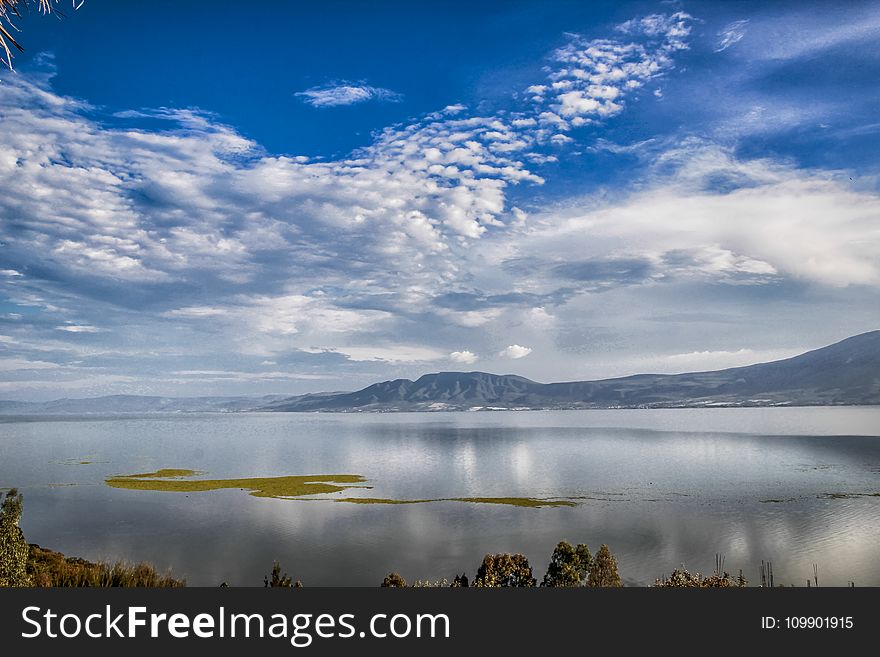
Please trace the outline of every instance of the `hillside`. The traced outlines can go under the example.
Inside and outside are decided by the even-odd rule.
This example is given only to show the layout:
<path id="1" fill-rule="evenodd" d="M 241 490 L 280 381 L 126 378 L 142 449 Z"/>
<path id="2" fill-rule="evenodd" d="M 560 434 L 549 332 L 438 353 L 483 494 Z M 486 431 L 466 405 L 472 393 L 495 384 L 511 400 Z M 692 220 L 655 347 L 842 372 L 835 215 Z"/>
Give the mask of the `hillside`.
<path id="1" fill-rule="evenodd" d="M 612 379 L 542 384 L 519 376 L 490 374 L 482 372 L 443 372 L 425 375 L 416 380 L 400 379 L 374 384 L 356 392 L 309 396 L 277 400 L 259 410 L 277 411 L 399 411 L 476 409 L 483 408 L 587 408 L 806 405 L 851 405 L 880 404 L 880 331 L 872 331 L 788 359 L 723 370 L 670 375 L 644 374 Z"/>

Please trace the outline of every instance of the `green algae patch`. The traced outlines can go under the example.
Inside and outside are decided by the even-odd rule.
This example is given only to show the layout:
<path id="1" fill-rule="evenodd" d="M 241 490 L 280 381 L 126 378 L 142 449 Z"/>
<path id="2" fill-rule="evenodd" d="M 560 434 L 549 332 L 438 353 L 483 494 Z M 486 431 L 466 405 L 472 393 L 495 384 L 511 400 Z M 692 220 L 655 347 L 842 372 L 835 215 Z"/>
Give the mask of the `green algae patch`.
<path id="1" fill-rule="evenodd" d="M 328 475 L 305 475 L 274 477 L 230 479 L 186 479 L 197 474 L 194 470 L 164 469 L 156 472 L 112 477 L 104 480 L 108 486 L 125 489 L 172 492 L 203 492 L 224 489 L 233 489 L 248 490 L 253 497 L 287 498 L 311 495 L 336 493 L 356 486 L 343 484 L 360 484 L 366 480 L 359 475 L 348 474 Z"/>
<path id="2" fill-rule="evenodd" d="M 505 497 L 499 498 L 477 497 L 470 497 L 468 498 L 452 498 L 452 501 L 457 501 L 474 503 L 497 504 L 503 504 L 524 507 L 538 508 L 547 507 L 574 507 L 578 505 L 570 500 L 530 498 Z"/>
<path id="3" fill-rule="evenodd" d="M 509 497 L 502 497 L 498 498 L 488 497 L 464 497 L 460 498 L 447 498 L 404 500 L 377 498 L 339 498 L 334 501 L 361 504 L 417 504 L 448 501 L 484 504 L 498 504 L 532 508 L 553 507 L 576 507 L 576 503 L 569 500 Z"/>
<path id="4" fill-rule="evenodd" d="M 351 489 L 372 487 L 363 485 L 367 480 L 360 475 L 348 474 L 322 475 L 301 475 L 273 477 L 226 479 L 199 479 L 193 478 L 204 473 L 187 469 L 161 469 L 154 472 L 114 476 L 104 480 L 109 487 L 136 490 L 193 493 L 224 489 L 234 489 L 247 490 L 252 496 L 284 499 L 289 498 L 304 498 L 309 501 L 332 501 L 359 504 L 386 504 L 390 505 L 419 504 L 448 501 L 483 504 L 497 504 L 531 508 L 554 507 L 574 507 L 578 504 L 570 499 L 551 498 L 547 499 L 522 497 L 465 497 L 410 500 L 362 497 L 304 497 L 337 493 Z"/>

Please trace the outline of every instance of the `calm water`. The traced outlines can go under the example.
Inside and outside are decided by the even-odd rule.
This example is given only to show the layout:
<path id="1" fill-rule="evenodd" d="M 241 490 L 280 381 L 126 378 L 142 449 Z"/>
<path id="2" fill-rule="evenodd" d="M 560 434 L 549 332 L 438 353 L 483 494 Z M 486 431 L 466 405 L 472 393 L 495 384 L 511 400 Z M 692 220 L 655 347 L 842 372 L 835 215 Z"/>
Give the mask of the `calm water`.
<path id="1" fill-rule="evenodd" d="M 261 585 L 274 560 L 308 585 L 376 585 L 393 569 L 410 579 L 450 577 L 465 570 L 471 576 L 486 552 L 524 552 L 540 580 L 554 544 L 562 539 L 612 547 L 626 584 L 643 585 L 683 564 L 692 571 L 711 572 L 716 552 L 725 555 L 727 568 L 757 584 L 760 560 L 772 560 L 777 583 L 804 585 L 818 563 L 820 585 L 880 585 L 880 497 L 822 498 L 825 493 L 880 493 L 880 408 L 781 408 L 405 414 L 242 414 L 0 420 L 0 486 L 17 486 L 25 495 L 24 531 L 29 541 L 93 560 L 147 560 L 186 578 L 190 585 Z M 350 473 L 366 476 L 373 490 L 351 491 L 351 495 L 405 499 L 448 497 L 588 497 L 575 508 L 531 508 L 446 502 L 412 505 L 360 505 L 330 502 L 254 498 L 237 489 L 193 494 L 112 489 L 102 482 L 109 475 L 152 471 L 159 468 L 191 468 L 211 478 Z"/>

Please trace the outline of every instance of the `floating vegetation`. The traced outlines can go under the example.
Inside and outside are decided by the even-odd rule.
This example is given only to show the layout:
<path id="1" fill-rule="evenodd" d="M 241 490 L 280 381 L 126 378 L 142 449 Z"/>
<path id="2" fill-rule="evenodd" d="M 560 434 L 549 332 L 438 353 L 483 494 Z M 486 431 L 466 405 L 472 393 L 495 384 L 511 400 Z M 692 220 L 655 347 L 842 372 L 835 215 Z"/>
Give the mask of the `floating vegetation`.
<path id="1" fill-rule="evenodd" d="M 284 499 L 338 493 L 345 490 L 357 488 L 368 489 L 373 487 L 363 485 L 367 480 L 360 475 L 348 474 L 322 475 L 302 475 L 273 477 L 226 479 L 192 479 L 197 475 L 205 473 L 187 469 L 161 469 L 153 472 L 114 476 L 104 480 L 108 486 L 121 489 L 188 493 L 227 489 L 248 490 L 252 496 Z M 578 505 L 571 498 L 489 497 L 461 497 L 405 500 L 363 497 L 330 498 L 309 497 L 310 500 L 326 500 L 359 504 L 418 504 L 447 501 L 483 504 L 497 504 L 531 508 L 554 507 L 573 507 Z"/>
<path id="2" fill-rule="evenodd" d="M 234 479 L 185 479 L 200 473 L 192 470 L 176 469 L 163 469 L 155 472 L 106 478 L 105 483 L 111 487 L 123 489 L 174 492 L 201 492 L 224 489 L 235 489 L 248 490 L 252 496 L 282 498 L 335 493 L 357 486 L 343 484 L 359 484 L 366 481 L 362 476 L 350 474 L 290 476 Z"/>
<path id="3" fill-rule="evenodd" d="M 796 501 L 796 498 L 787 498 L 783 499 L 767 499 L 758 501 L 761 503 L 783 503 L 792 502 Z"/>
<path id="4" fill-rule="evenodd" d="M 65 465 L 90 465 L 100 463 L 109 463 L 109 461 L 97 461 L 94 457 L 86 456 L 88 457 L 76 458 L 70 458 L 54 461 L 54 463 Z"/>
<path id="5" fill-rule="evenodd" d="M 126 475 L 125 478 L 134 479 L 164 478 L 163 479 L 192 477 L 199 474 L 203 474 L 202 472 L 186 469 L 161 469 L 154 472 Z"/>
<path id="6" fill-rule="evenodd" d="M 852 493 L 835 492 L 831 493 L 824 493 L 816 496 L 820 499 L 849 499 L 861 497 L 880 497 L 880 492 L 870 493 Z"/>
<path id="7" fill-rule="evenodd" d="M 417 504 L 446 501 L 485 504 L 496 504 L 535 508 L 550 507 L 573 507 L 578 505 L 574 502 L 566 499 L 548 499 L 521 497 L 460 497 L 458 498 L 444 498 L 403 500 L 379 498 L 343 498 L 335 499 L 336 502 L 345 502 L 357 504 Z"/>

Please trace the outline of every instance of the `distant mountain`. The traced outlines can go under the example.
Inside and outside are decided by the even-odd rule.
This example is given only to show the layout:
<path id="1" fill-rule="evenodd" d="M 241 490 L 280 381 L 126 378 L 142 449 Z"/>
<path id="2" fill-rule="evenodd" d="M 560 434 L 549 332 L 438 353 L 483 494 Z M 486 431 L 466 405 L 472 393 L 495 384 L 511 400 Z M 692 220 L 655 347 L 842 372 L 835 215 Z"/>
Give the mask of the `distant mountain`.
<path id="1" fill-rule="evenodd" d="M 187 412 L 232 412 L 252 410 L 283 399 L 287 400 L 292 398 L 282 395 L 268 395 L 257 397 L 195 397 L 185 398 L 126 395 L 115 395 L 94 398 L 78 399 L 62 399 L 46 402 L 30 402 L 0 401 L 0 414 L 9 414 L 23 415 L 38 414 L 42 415 L 152 413 Z"/>
<path id="2" fill-rule="evenodd" d="M 880 405 L 880 331 L 871 331 L 789 359 L 723 370 L 672 375 L 644 374 L 612 379 L 543 384 L 516 375 L 498 375 L 480 372 L 443 372 L 425 375 L 416 380 L 400 379 L 373 384 L 359 391 L 315 393 L 296 396 L 270 395 L 258 397 L 199 397 L 185 398 L 119 395 L 85 399 L 63 399 L 47 402 L 0 401 L 0 415 L 34 415 L 274 411 L 297 412 L 369 412 L 516 409 L 648 408 L 737 406 Z"/>
<path id="3" fill-rule="evenodd" d="M 415 381 L 402 379 L 377 383 L 355 392 L 302 396 L 274 401 L 257 410 L 297 412 L 320 411 L 405 411 L 508 409 L 559 409 L 598 408 L 814 405 L 880 405 L 880 331 L 871 331 L 789 359 L 722 370 L 671 375 L 647 374 L 604 380 L 541 384 L 515 375 L 497 375 L 480 372 L 444 372 L 424 375 Z"/>

